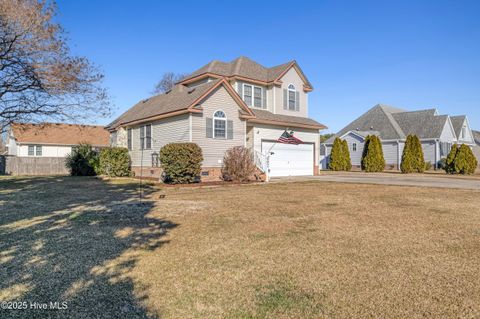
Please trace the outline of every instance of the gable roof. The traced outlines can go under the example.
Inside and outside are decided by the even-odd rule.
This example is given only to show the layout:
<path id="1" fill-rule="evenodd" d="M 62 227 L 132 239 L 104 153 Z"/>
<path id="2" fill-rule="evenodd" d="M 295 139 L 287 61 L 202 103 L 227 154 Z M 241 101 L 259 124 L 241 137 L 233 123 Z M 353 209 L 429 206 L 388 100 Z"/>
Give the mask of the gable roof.
<path id="1" fill-rule="evenodd" d="M 259 81 L 267 83 L 279 81 L 282 76 L 291 68 L 294 67 L 302 78 L 308 88 L 313 89 L 311 84 L 306 77 L 298 65 L 294 60 L 283 64 L 272 67 L 266 67 L 252 60 L 247 57 L 241 56 L 229 62 L 214 60 L 205 65 L 180 81 L 179 83 L 184 83 L 195 78 L 206 74 L 210 74 L 225 77 L 233 77 L 237 76 Z"/>
<path id="2" fill-rule="evenodd" d="M 456 136 L 460 136 L 461 131 L 464 123 L 466 119 L 466 117 L 465 115 L 461 115 L 459 116 L 451 116 L 450 118 L 455 132 Z"/>
<path id="3" fill-rule="evenodd" d="M 66 145 L 76 145 L 80 143 L 87 143 L 96 146 L 109 146 L 110 133 L 102 126 L 83 125 L 56 123 L 43 123 L 39 124 L 25 123 L 15 123 L 11 125 L 11 130 L 15 139 L 19 143 L 36 143 L 43 144 Z"/>
<path id="4" fill-rule="evenodd" d="M 158 116 L 165 115 L 174 115 L 178 113 L 197 112 L 201 112 L 201 110 L 196 108 L 197 104 L 205 97 L 221 85 L 224 85 L 240 106 L 247 115 L 253 116 L 253 114 L 249 109 L 233 90 L 229 84 L 223 79 L 216 79 L 209 82 L 201 84 L 192 88 L 179 84 L 175 85 L 169 92 L 163 94 L 157 95 L 139 102 L 108 125 L 107 128 L 111 130 L 119 126 L 126 124 L 144 120 L 152 119 Z"/>
<path id="5" fill-rule="evenodd" d="M 378 104 L 372 108 L 341 130 L 336 136 L 342 136 L 350 131 L 358 132 L 371 131 L 375 131 L 379 133 L 380 138 L 386 140 L 395 139 L 404 140 L 408 134 L 415 134 L 421 139 L 440 138 L 444 128 L 449 118 L 449 115 L 438 115 L 437 109 L 428 109 L 416 111 L 409 111 L 385 105 Z M 334 139 L 330 139 L 325 142 L 328 143 Z M 459 116 L 458 118 L 464 117 L 466 116 Z"/>

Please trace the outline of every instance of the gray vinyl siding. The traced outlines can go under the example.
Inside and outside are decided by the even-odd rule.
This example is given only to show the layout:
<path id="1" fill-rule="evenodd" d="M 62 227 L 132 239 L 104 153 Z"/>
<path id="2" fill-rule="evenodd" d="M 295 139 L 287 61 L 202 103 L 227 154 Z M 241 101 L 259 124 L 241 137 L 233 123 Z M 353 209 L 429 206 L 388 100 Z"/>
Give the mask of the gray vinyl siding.
<path id="1" fill-rule="evenodd" d="M 435 151 L 435 142 L 433 142 L 425 141 L 421 143 L 424 154 L 424 158 L 426 162 L 430 162 L 433 164 L 435 164 L 435 156 L 436 158 Z"/>
<path id="2" fill-rule="evenodd" d="M 239 118 L 239 109 L 238 105 L 223 86 L 216 90 L 204 101 L 200 105 L 203 109 L 203 114 L 192 114 L 192 142 L 197 143 L 202 149 L 204 159 L 203 164 L 204 167 L 221 167 L 223 158 L 225 151 L 234 146 L 245 146 L 245 136 L 246 138 L 245 122 Z M 214 113 L 218 110 L 222 110 L 226 115 L 228 121 L 232 121 L 233 127 L 233 139 L 215 139 L 206 137 L 206 126 L 207 118 L 212 118 Z"/>
<path id="3" fill-rule="evenodd" d="M 178 142 L 189 142 L 189 115 L 187 114 L 177 116 L 172 117 L 149 123 L 146 123 L 138 126 L 132 127 L 132 149 L 129 153 L 132 161 L 132 166 L 141 166 L 141 161 L 142 153 L 140 147 L 140 126 L 147 124 L 152 124 L 152 149 L 143 151 L 143 166 L 147 167 L 151 167 L 152 161 L 151 154 L 154 152 L 159 153 L 161 147 L 169 143 Z"/>
<path id="4" fill-rule="evenodd" d="M 360 166 L 361 164 L 361 159 L 364 147 L 364 141 L 360 138 L 357 136 L 353 134 L 349 134 L 343 139 L 347 141 L 349 150 L 350 152 L 351 161 L 352 165 L 356 166 Z M 357 143 L 357 151 L 353 151 L 353 143 Z M 329 154 L 331 151 L 331 146 L 329 149 Z"/>
<path id="5" fill-rule="evenodd" d="M 382 148 L 384 155 L 385 163 L 388 165 L 397 165 L 398 157 L 398 147 L 396 142 L 394 143 L 382 143 Z"/>
<path id="6" fill-rule="evenodd" d="M 294 68 L 291 68 L 281 79 L 282 83 L 281 87 L 275 89 L 276 96 L 275 99 L 275 113 L 280 114 L 296 116 L 304 117 L 308 117 L 308 95 L 303 89 L 304 84 L 301 78 Z M 284 108 L 284 90 L 288 89 L 289 84 L 293 84 L 295 86 L 295 90 L 298 92 L 299 104 L 297 110 L 291 110 Z"/>

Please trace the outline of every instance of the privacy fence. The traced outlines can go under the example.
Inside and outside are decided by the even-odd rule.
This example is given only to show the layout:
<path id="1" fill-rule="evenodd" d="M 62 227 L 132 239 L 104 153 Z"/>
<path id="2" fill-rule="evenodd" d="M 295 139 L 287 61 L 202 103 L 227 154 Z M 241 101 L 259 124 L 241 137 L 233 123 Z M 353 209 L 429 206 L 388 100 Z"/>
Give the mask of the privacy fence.
<path id="1" fill-rule="evenodd" d="M 69 172 L 65 166 L 65 158 L 51 157 L 26 157 L 4 156 L 0 156 L 0 174 L 13 175 L 68 175 Z"/>

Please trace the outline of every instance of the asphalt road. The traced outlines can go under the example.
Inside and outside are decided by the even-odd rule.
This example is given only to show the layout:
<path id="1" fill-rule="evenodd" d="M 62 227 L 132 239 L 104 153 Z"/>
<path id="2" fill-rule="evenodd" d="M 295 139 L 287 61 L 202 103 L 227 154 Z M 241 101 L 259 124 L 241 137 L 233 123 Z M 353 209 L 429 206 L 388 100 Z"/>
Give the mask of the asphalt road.
<path id="1" fill-rule="evenodd" d="M 449 188 L 480 190 L 480 178 L 476 177 L 468 177 L 464 178 L 460 177 L 441 175 L 409 175 L 385 173 L 369 173 L 354 172 L 346 173 L 348 172 L 336 173 L 329 172 L 318 176 L 292 177 L 272 178 L 271 182 L 288 181 L 300 181 L 315 180 L 333 182 L 365 184 L 395 185 L 406 186 Z"/>

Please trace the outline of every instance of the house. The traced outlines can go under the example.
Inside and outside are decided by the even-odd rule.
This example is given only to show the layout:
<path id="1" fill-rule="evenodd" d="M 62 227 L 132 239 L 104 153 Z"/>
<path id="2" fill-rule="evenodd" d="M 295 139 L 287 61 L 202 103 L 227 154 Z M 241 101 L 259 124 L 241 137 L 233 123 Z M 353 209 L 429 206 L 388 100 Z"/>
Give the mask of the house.
<path id="1" fill-rule="evenodd" d="M 385 105 L 376 105 L 344 128 L 335 135 L 322 144 L 321 151 L 324 156 L 322 163 L 323 168 L 328 167 L 328 161 L 335 137 L 347 140 L 353 167 L 360 167 L 365 137 L 372 134 L 380 137 L 387 168 L 399 169 L 406 138 L 409 134 L 417 135 L 421 142 L 426 162 L 430 162 L 437 168 L 440 159 L 447 156 L 454 143 L 463 143 L 473 147 L 474 143 L 473 134 L 466 116 L 456 116 L 440 115 L 436 109 L 430 109 L 414 111 L 409 111 Z"/>
<path id="2" fill-rule="evenodd" d="M 479 168 L 480 166 L 480 131 L 478 131 L 472 130 L 473 136 L 475 142 L 475 146 L 473 147 L 473 151 L 478 161 Z"/>
<path id="3" fill-rule="evenodd" d="M 230 62 L 212 61 L 194 72 L 176 84 L 169 92 L 142 100 L 108 125 L 115 145 L 128 147 L 132 162 L 132 167 L 136 174 L 153 177 L 160 177 L 158 154 L 161 147 L 170 142 L 192 142 L 198 144 L 203 152 L 202 179 L 219 179 L 224 152 L 234 146 L 244 146 L 252 150 L 259 168 L 265 169 L 266 156 L 269 156 L 270 176 L 303 175 L 313 175 L 318 173 L 319 143 L 319 133 L 325 126 L 308 117 L 309 108 L 308 95 L 314 88 L 295 60 L 273 67 L 265 67 L 246 57 L 240 57 Z M 286 129 L 293 131 L 295 137 L 303 141 L 303 144 L 295 145 L 282 144 L 275 142 Z"/>
<path id="4" fill-rule="evenodd" d="M 109 146 L 110 142 L 109 140 L 110 136 L 109 132 L 101 126 L 67 124 L 53 123 L 30 124 L 13 123 L 8 133 L 7 144 L 7 155 L 19 157 L 46 157 L 51 158 L 64 157 L 71 152 L 73 146 L 83 143 L 88 143 L 95 147 L 104 147 Z"/>

